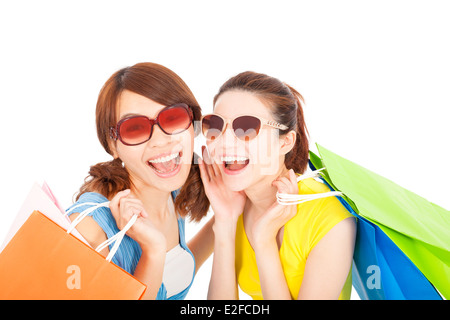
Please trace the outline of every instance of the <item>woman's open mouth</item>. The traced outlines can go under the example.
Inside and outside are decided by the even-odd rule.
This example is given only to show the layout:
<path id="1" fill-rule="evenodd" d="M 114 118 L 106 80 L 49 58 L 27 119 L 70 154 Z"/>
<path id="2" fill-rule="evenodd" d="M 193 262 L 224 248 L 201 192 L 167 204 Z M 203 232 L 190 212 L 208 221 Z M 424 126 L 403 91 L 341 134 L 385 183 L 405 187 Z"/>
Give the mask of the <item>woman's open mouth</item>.
<path id="1" fill-rule="evenodd" d="M 149 167 L 153 169 L 158 176 L 163 177 L 170 177 L 176 174 L 179 170 L 181 166 L 181 158 L 184 152 L 180 151 L 175 153 L 148 160 Z"/>
<path id="2" fill-rule="evenodd" d="M 240 156 L 223 156 L 220 158 L 224 166 L 224 172 L 227 174 L 231 174 L 231 175 L 240 173 L 241 172 L 246 168 L 249 163 L 249 159 L 248 157 Z"/>

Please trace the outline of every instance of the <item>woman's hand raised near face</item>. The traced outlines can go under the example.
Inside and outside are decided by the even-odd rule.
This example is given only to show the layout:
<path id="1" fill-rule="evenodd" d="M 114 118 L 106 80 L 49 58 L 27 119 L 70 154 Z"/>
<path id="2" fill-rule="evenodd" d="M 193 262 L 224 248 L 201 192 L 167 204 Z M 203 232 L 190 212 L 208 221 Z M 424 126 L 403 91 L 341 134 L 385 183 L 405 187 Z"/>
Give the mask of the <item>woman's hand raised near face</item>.
<path id="1" fill-rule="evenodd" d="M 246 194 L 242 191 L 237 192 L 231 190 L 224 184 L 220 169 L 216 163 L 210 159 L 208 152 L 205 147 L 202 147 L 203 160 L 199 158 L 199 164 L 201 176 L 205 188 L 205 192 L 209 200 L 215 216 L 215 223 L 225 223 L 230 222 L 235 224 L 238 218 L 243 212 L 246 199 Z"/>
<path id="2" fill-rule="evenodd" d="M 251 228 L 247 233 L 248 238 L 253 247 L 261 246 L 264 247 L 269 243 L 276 240 L 276 237 L 280 229 L 291 219 L 297 214 L 297 205 L 281 205 L 276 201 L 269 209 L 254 222 Z M 297 182 L 297 178 L 293 170 L 291 169 L 273 181 L 272 186 L 276 187 L 279 193 L 298 194 L 299 191 Z"/>
<path id="3" fill-rule="evenodd" d="M 113 216 L 119 229 L 122 230 L 134 215 L 138 215 L 138 218 L 131 228 L 127 231 L 127 235 L 139 243 L 139 244 L 143 250 L 162 250 L 166 251 L 166 238 L 151 222 L 148 218 L 148 215 L 141 201 L 130 194 L 130 190 L 127 189 L 116 194 L 110 202 L 110 208 Z"/>

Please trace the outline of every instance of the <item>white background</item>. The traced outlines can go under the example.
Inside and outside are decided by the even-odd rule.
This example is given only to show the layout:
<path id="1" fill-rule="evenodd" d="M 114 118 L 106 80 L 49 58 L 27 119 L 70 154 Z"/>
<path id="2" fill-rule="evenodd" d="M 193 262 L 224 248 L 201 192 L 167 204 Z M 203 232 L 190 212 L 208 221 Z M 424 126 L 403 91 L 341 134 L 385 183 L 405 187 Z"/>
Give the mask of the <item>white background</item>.
<path id="1" fill-rule="evenodd" d="M 222 83 L 239 72 L 251 70 L 275 76 L 296 88 L 307 100 L 304 111 L 312 142 L 317 142 L 336 153 L 388 178 L 446 209 L 450 208 L 449 166 L 450 48 L 450 6 L 449 1 L 273 1 L 194 1 L 2 1 L 0 5 L 0 67 L 1 141 L 0 238 L 4 237 L 14 217 L 34 181 L 47 181 L 64 207 L 68 207 L 92 164 L 110 159 L 98 142 L 95 129 L 95 105 L 99 90 L 110 75 L 120 68 L 144 61 L 156 62 L 165 65 L 183 78 L 194 93 L 205 113 L 212 112 L 212 98 Z M 192 299 L 205 299 L 211 266 L 211 259 L 200 271 L 188 296 Z M 187 240 L 201 225 L 187 224 Z M 196 140 L 196 151 L 200 148 L 201 140 Z"/>

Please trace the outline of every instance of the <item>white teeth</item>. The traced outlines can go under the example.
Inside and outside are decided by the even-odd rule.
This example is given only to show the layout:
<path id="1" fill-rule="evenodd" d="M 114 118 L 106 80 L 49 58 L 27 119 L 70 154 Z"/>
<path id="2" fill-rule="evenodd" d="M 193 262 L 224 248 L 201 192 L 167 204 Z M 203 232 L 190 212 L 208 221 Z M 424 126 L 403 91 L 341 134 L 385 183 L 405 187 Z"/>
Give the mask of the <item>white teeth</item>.
<path id="1" fill-rule="evenodd" d="M 226 162 L 239 161 L 245 161 L 249 159 L 247 157 L 233 156 L 222 156 L 221 159 L 222 162 Z"/>
<path id="2" fill-rule="evenodd" d="M 175 154 L 171 154 L 171 155 L 159 158 L 150 160 L 147 162 L 154 163 L 161 163 L 170 161 L 175 158 L 179 156 L 179 153 L 173 153 Z"/>

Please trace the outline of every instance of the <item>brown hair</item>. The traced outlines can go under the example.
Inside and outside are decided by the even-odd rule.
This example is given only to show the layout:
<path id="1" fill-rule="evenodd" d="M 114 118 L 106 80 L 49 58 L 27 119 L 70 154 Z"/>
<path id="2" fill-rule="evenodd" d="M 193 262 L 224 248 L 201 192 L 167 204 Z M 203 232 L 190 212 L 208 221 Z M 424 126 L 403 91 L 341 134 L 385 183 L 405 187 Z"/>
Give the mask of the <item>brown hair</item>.
<path id="1" fill-rule="evenodd" d="M 264 74 L 247 71 L 239 74 L 231 78 L 223 84 L 214 98 L 214 105 L 220 95 L 228 91 L 237 90 L 245 91 L 255 94 L 264 103 L 270 107 L 274 120 L 289 127 L 285 130 L 280 130 L 280 136 L 292 130 L 296 131 L 296 140 L 295 145 L 291 151 L 285 157 L 285 164 L 288 169 L 292 169 L 297 173 L 303 173 L 307 168 L 309 152 L 308 133 L 304 119 L 302 104 L 304 100 L 300 93 L 288 85 L 273 77 Z"/>
<path id="2" fill-rule="evenodd" d="M 128 90 L 148 98 L 160 104 L 167 106 L 182 102 L 190 106 L 194 115 L 194 124 L 201 119 L 201 109 L 192 92 L 181 78 L 172 71 L 165 67 L 154 63 L 139 63 L 133 66 L 124 68 L 116 72 L 106 81 L 99 94 L 96 109 L 96 122 L 98 139 L 107 153 L 113 155 L 110 145 L 111 141 L 110 128 L 115 126 L 117 122 L 116 115 L 116 106 L 122 90 Z M 99 163 L 90 167 L 89 173 L 79 191 L 76 200 L 84 193 L 93 191 L 100 193 L 109 199 L 122 190 L 131 188 L 131 183 L 127 169 L 122 166 L 122 160 L 118 158 L 111 161 Z M 198 164 L 193 157 L 190 171 L 186 181 L 175 200 L 175 207 L 182 216 L 189 214 L 192 220 L 199 221 L 205 216 L 209 208 L 209 201 L 206 196 L 200 176 Z M 198 128 L 194 127 L 195 132 L 198 133 Z"/>

